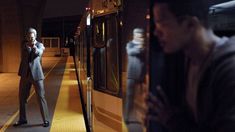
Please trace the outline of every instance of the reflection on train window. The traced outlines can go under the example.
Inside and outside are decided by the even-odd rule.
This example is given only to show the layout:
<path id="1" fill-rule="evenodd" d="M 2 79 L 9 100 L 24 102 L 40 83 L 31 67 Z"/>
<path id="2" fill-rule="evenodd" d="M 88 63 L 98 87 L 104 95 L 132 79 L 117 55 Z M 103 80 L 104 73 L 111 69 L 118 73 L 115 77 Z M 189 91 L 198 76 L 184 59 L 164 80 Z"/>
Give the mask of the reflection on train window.
<path id="1" fill-rule="evenodd" d="M 84 43 L 84 39 L 83 34 L 81 34 L 82 36 L 80 42 L 81 40 L 80 46 L 81 44 L 80 51 L 80 56 L 81 60 L 80 61 L 82 69 L 83 67 L 83 59 L 84 61 L 83 51 L 84 45 L 83 47 Z"/>
<path id="2" fill-rule="evenodd" d="M 95 60 L 97 60 L 95 63 L 96 71 L 95 69 L 96 73 L 95 72 L 96 77 L 95 80 L 97 84 L 96 86 L 100 89 L 105 90 L 106 84 L 105 86 L 106 82 L 106 59 L 105 48 L 99 48 L 101 49 L 96 49 L 96 55 Z"/>
<path id="3" fill-rule="evenodd" d="M 105 23 L 104 19 L 100 18 L 102 19 L 98 19 L 100 20 L 96 22 L 95 25 L 94 35 L 95 41 L 95 45 L 101 47 L 99 46 L 104 46 L 105 44 Z"/>
<path id="4" fill-rule="evenodd" d="M 80 54 L 80 48 L 81 50 L 80 45 L 80 38 L 81 40 L 80 36 L 79 36 L 76 42 L 77 48 L 75 54 L 76 52 L 76 57 L 78 57 L 77 60 L 80 61 L 80 56 L 79 58 Z"/>
<path id="5" fill-rule="evenodd" d="M 105 45 L 98 45 L 100 46 L 95 45 L 96 48 L 94 54 L 94 68 L 95 72 L 94 77 L 95 89 L 98 90 L 112 94 L 116 96 L 120 95 L 119 82 L 119 70 L 118 65 L 119 67 L 118 58 L 118 30 L 117 19 L 116 15 L 110 15 L 103 18 L 97 18 L 93 21 L 95 21 L 95 25 L 98 26 L 98 25 L 101 27 L 96 27 L 94 32 L 95 32 L 94 36 L 96 36 L 94 40 L 96 44 L 101 44 L 101 39 L 104 44 Z M 98 40 L 97 36 L 101 37 Z"/>
<path id="6" fill-rule="evenodd" d="M 80 63 L 81 61 L 81 66 L 84 70 L 86 67 L 86 58 L 87 60 L 86 51 L 86 46 L 87 48 L 86 44 L 87 46 L 86 41 L 86 36 L 85 32 L 83 32 L 81 33 L 82 37 L 80 39 L 80 54 L 81 58 Z"/>
<path id="7" fill-rule="evenodd" d="M 107 23 L 107 39 L 106 43 L 107 51 L 107 62 L 108 60 L 107 75 L 108 80 L 107 83 L 107 88 L 115 92 L 118 92 L 118 88 L 119 86 L 118 81 L 119 83 L 118 74 L 119 76 L 118 71 L 118 45 L 117 36 L 118 38 L 117 31 L 117 26 L 116 19 L 115 17 L 111 17 L 106 21 Z"/>
<path id="8" fill-rule="evenodd" d="M 78 50 L 80 49 L 79 46 L 79 38 L 77 35 L 75 38 L 75 46 L 76 44 L 75 49 L 75 54 L 74 58 L 75 56 L 75 61 L 78 62 L 80 57 L 78 56 L 80 51 Z M 78 63 L 75 63 L 77 67 L 79 67 Z"/>
<path id="9" fill-rule="evenodd" d="M 83 63 L 83 68 L 86 69 L 85 71 L 87 71 L 87 68 L 86 70 L 87 66 L 87 43 L 85 42 L 87 42 L 86 38 L 87 40 L 86 33 L 86 32 L 83 33 L 84 37 L 84 41 L 83 39 L 84 43 L 83 47 L 84 45 L 83 50 L 83 54 L 84 58 Z"/>

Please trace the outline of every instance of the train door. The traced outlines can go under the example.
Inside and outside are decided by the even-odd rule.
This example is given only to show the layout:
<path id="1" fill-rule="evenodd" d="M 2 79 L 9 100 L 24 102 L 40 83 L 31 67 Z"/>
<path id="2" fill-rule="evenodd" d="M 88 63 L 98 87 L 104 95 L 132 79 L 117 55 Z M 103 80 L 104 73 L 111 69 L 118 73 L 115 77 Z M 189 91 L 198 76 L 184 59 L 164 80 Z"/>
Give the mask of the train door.
<path id="1" fill-rule="evenodd" d="M 121 93 L 120 82 L 120 78 L 119 49 L 118 31 L 119 25 L 119 17 L 117 13 L 111 14 L 94 18 L 93 23 L 94 21 L 93 28 L 93 38 L 94 36 L 93 43 L 94 51 L 93 55 L 94 79 L 93 102 L 93 130 L 96 131 L 108 132 L 115 131 L 121 131 L 122 127 L 122 106 Z"/>

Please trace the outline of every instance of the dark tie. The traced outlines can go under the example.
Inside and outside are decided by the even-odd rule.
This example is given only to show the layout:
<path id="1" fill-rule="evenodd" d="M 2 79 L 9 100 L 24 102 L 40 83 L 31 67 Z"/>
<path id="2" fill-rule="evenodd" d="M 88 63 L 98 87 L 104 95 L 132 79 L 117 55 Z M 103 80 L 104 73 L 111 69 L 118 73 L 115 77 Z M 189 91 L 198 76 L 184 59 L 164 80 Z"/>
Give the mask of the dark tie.
<path id="1" fill-rule="evenodd" d="M 32 51 L 33 53 L 32 47 L 31 50 L 29 54 L 29 59 L 28 57 L 29 61 L 30 63 L 33 59 L 33 56 Z"/>

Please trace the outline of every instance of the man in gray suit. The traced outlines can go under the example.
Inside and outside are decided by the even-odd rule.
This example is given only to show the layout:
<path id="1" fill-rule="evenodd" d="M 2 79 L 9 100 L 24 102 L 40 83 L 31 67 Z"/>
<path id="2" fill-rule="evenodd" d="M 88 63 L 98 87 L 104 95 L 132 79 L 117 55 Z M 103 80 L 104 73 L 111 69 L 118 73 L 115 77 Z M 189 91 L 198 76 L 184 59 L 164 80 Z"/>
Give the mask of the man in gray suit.
<path id="1" fill-rule="evenodd" d="M 137 110 L 134 104 L 135 97 L 135 93 L 141 88 L 143 82 L 144 82 L 146 70 L 145 57 L 145 53 L 144 40 L 145 42 L 144 35 L 144 30 L 141 28 L 135 28 L 133 31 L 133 40 L 127 43 L 126 49 L 128 56 L 127 76 L 127 79 L 126 98 L 124 106 L 124 118 L 127 128 L 129 132 L 143 132 L 143 127 L 140 122 L 137 118 Z"/>
<path id="2" fill-rule="evenodd" d="M 29 97 L 31 85 L 33 84 L 35 88 L 35 90 L 40 108 L 40 110 L 43 120 L 43 126 L 48 128 L 49 124 L 49 116 L 47 104 L 44 94 L 45 96 L 44 84 L 43 79 L 44 81 L 44 76 L 41 64 L 41 59 L 43 52 L 45 48 L 42 43 L 41 43 L 37 41 L 36 40 L 37 33 L 35 29 L 31 28 L 29 28 L 26 35 L 27 43 L 26 41 L 23 45 L 21 56 L 21 61 L 19 70 L 18 75 L 21 76 L 19 87 L 19 99 L 20 111 L 19 120 L 13 125 L 15 126 L 19 126 L 25 124 L 27 124 L 26 113 L 25 109 L 26 109 L 27 98 Z"/>

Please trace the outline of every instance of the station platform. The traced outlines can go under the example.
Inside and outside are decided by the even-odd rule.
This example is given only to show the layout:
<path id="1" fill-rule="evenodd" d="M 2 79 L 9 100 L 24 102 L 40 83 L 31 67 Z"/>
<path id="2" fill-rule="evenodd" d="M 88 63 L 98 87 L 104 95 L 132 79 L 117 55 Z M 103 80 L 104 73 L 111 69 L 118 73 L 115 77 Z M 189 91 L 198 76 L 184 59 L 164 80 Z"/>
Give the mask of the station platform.
<path id="1" fill-rule="evenodd" d="M 82 132 L 86 132 L 85 125 L 81 105 L 79 94 L 77 78 L 76 79 L 75 69 L 72 57 L 43 57 L 42 62 L 45 78 L 44 82 L 45 86 L 46 98 L 48 105 L 49 112 L 50 116 L 50 126 L 45 129 L 42 125 L 43 122 L 40 113 L 39 105 L 38 105 L 33 86 L 31 89 L 31 93 L 29 98 L 26 112 L 27 116 L 28 124 L 16 127 L 11 126 L 18 120 L 19 112 L 18 95 L 19 83 L 20 77 L 15 73 L 0 73 L 0 132 L 63 132 L 75 132 L 73 131 Z"/>

